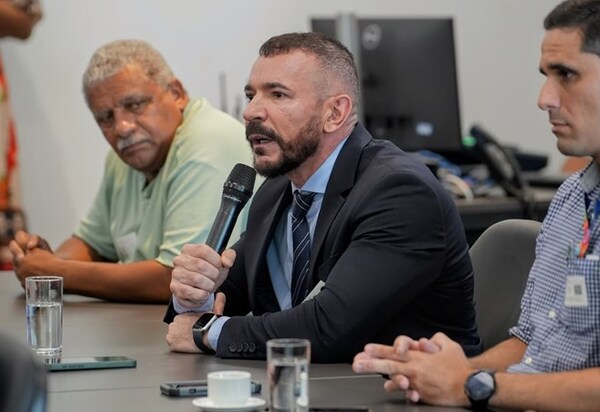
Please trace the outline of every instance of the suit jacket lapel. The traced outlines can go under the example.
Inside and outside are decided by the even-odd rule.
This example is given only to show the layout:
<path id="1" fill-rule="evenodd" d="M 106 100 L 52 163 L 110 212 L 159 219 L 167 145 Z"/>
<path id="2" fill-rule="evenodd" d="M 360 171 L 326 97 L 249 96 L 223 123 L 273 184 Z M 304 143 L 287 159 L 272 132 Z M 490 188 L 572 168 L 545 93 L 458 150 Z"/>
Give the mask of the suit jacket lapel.
<path id="1" fill-rule="evenodd" d="M 320 260 L 319 256 L 324 240 L 335 217 L 345 201 L 347 194 L 353 186 L 356 178 L 357 170 L 363 148 L 372 138 L 366 129 L 359 123 L 358 123 L 346 142 L 339 155 L 336 161 L 329 180 L 319 215 L 311 251 L 311 256 L 316 258 L 311 258 L 309 275 L 315 281 L 313 272 L 315 267 L 316 262 Z"/>
<path id="2" fill-rule="evenodd" d="M 248 280 L 250 291 L 255 291 L 255 293 L 250 293 L 250 303 L 252 307 L 272 307 L 272 310 L 276 310 L 279 306 L 270 281 L 266 257 L 268 248 L 273 238 L 275 230 L 281 218 L 283 211 L 292 203 L 292 197 L 288 178 L 279 178 L 279 181 L 273 183 L 273 187 L 268 190 L 272 193 L 265 195 L 267 199 L 276 199 L 271 208 L 265 207 L 264 210 L 268 210 L 253 229 L 256 236 L 251 239 L 247 239 L 246 250 L 246 256 Z"/>

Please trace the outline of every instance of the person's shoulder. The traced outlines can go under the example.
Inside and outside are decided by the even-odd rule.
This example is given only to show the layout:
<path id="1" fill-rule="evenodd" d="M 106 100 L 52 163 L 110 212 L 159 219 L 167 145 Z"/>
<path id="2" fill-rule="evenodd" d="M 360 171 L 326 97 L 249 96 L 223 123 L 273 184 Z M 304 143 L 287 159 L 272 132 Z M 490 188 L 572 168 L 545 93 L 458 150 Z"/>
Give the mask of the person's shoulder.
<path id="1" fill-rule="evenodd" d="M 219 148 L 234 150 L 237 148 L 243 148 L 249 150 L 248 144 L 245 140 L 245 130 L 243 125 L 238 121 L 228 114 L 212 107 L 206 99 L 191 99 L 184 112 L 184 117 L 182 122 L 176 132 L 175 140 L 173 144 L 177 146 L 196 146 L 195 150 L 200 151 L 204 148 Z"/>
<path id="2" fill-rule="evenodd" d="M 365 172 L 370 174 L 374 173 L 408 178 L 412 178 L 438 186 L 439 182 L 431 171 L 418 157 L 411 153 L 404 151 L 389 141 L 374 139 L 365 146 L 361 159 L 362 167 Z"/>
<path id="3" fill-rule="evenodd" d="M 206 99 L 191 99 L 184 113 L 184 120 L 177 130 L 172 146 L 170 155 L 171 161 L 178 165 L 188 162 L 196 162 L 212 164 L 230 163 L 227 159 L 231 159 L 235 162 L 250 164 L 252 160 L 250 148 L 245 138 L 245 133 L 243 125 L 228 114 L 212 108 Z"/>
<path id="4" fill-rule="evenodd" d="M 129 169 L 131 167 L 124 163 L 123 161 L 114 150 L 110 149 L 107 153 L 105 157 L 104 167 L 105 171 L 105 174 L 112 174 L 124 171 Z"/>
<path id="5" fill-rule="evenodd" d="M 560 185 L 557 190 L 557 192 L 565 192 L 572 191 L 577 184 L 580 178 L 581 172 L 579 171 L 568 176 Z"/>
<path id="6" fill-rule="evenodd" d="M 433 199 L 438 203 L 445 205 L 453 204 L 451 197 L 434 174 L 416 155 L 402 150 L 392 143 L 388 141 L 374 139 L 364 147 L 358 167 L 358 171 L 355 186 L 363 187 L 374 195 L 382 192 L 382 188 L 385 188 L 385 196 L 389 196 L 395 193 L 400 196 L 404 196 L 408 193 L 418 193 L 422 196 Z"/>
<path id="7" fill-rule="evenodd" d="M 213 107 L 207 99 L 203 98 L 195 98 L 190 100 L 184 112 L 184 120 L 183 125 L 189 124 L 192 127 L 203 133 L 211 133 L 215 136 L 244 134 L 244 127 L 241 122 L 229 114 Z"/>
<path id="8" fill-rule="evenodd" d="M 581 177 L 581 172 L 576 172 L 567 177 L 563 183 L 559 186 L 553 198 L 553 203 L 558 203 L 570 197 L 575 194 L 579 197 L 581 191 L 579 182 Z"/>

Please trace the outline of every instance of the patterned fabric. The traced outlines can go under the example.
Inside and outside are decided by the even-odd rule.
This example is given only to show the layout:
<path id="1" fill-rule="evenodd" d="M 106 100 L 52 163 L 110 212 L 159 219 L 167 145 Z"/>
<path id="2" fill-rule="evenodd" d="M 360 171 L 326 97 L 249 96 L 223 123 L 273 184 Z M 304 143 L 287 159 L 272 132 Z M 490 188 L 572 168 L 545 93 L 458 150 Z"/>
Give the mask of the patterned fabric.
<path id="1" fill-rule="evenodd" d="M 580 369 L 600 365 L 600 216 L 593 217 L 600 194 L 600 169 L 593 163 L 582 172 L 572 176 L 561 185 L 550 207 L 537 241 L 535 262 L 532 267 L 521 305 L 522 312 L 517 326 L 510 329 L 510 334 L 527 343 L 528 347 L 521 362 L 508 368 L 510 372 L 540 373 Z M 584 258 L 573 254 L 584 235 L 583 222 L 586 213 L 591 216 L 591 237 L 588 252 Z M 586 196 L 589 200 L 589 207 L 586 212 Z"/>
<path id="2" fill-rule="evenodd" d="M 0 154 L 0 209 L 5 209 L 12 207 L 19 203 L 17 197 L 19 193 L 15 186 L 16 182 L 14 178 L 17 171 L 17 151 L 16 134 L 14 122 L 11 111 L 7 81 L 5 76 L 3 64 L 0 57 Z"/>
<path id="3" fill-rule="evenodd" d="M 310 264 L 310 250 L 311 244 L 310 239 L 309 226 L 306 218 L 306 214 L 312 203 L 315 193 L 311 192 L 296 191 L 294 194 L 294 200 L 291 212 L 292 220 L 292 235 L 294 252 L 294 256 L 292 276 L 292 305 L 295 306 L 302 302 L 307 292 L 307 276 Z"/>
<path id="4" fill-rule="evenodd" d="M 17 230 L 26 230 L 24 215 L 21 209 L 20 182 L 18 164 L 18 154 L 16 130 L 13 118 L 7 81 L 1 57 L 0 58 L 0 270 L 13 270 L 12 255 L 8 248 L 8 244 L 14 237 Z M 10 0 L 12 4 L 24 11 L 37 21 L 42 13 L 39 0 Z"/>
<path id="5" fill-rule="evenodd" d="M 1 57 L 0 58 L 0 270 L 12 270 L 12 256 L 8 248 L 8 244 L 17 230 L 25 228 L 23 214 L 20 208 L 20 196 L 17 157 L 17 141 L 15 127 L 10 104 L 8 86 Z"/>

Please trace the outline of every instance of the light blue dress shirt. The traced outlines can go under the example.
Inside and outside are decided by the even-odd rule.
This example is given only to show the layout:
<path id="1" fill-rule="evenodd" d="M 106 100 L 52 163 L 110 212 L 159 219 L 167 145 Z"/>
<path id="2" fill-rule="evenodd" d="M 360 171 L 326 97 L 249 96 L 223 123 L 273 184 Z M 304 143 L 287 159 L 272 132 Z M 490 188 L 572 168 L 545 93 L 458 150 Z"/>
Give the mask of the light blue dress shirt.
<path id="1" fill-rule="evenodd" d="M 284 213 L 275 231 L 273 239 L 267 251 L 267 264 L 269 269 L 271 281 L 281 310 L 291 309 L 291 281 L 293 265 L 293 248 L 291 214 L 291 204 Z M 293 194 L 296 190 L 316 193 L 306 216 L 309 226 L 311 246 L 314 238 L 314 234 L 325 191 L 332 171 L 340 151 L 346 140 L 345 138 L 336 148 L 319 168 L 307 181 L 302 188 L 298 188 L 292 182 L 291 189 Z"/>

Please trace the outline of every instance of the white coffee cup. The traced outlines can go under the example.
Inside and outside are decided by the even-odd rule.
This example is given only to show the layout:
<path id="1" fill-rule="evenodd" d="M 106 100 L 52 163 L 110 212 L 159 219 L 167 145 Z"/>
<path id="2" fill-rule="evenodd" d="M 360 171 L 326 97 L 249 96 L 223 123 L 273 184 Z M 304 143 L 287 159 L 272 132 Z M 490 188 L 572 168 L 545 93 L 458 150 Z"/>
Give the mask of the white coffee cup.
<path id="1" fill-rule="evenodd" d="M 243 371 L 219 371 L 207 373 L 207 381 L 208 399 L 217 406 L 237 406 L 246 404 L 251 395 L 251 373 Z"/>

